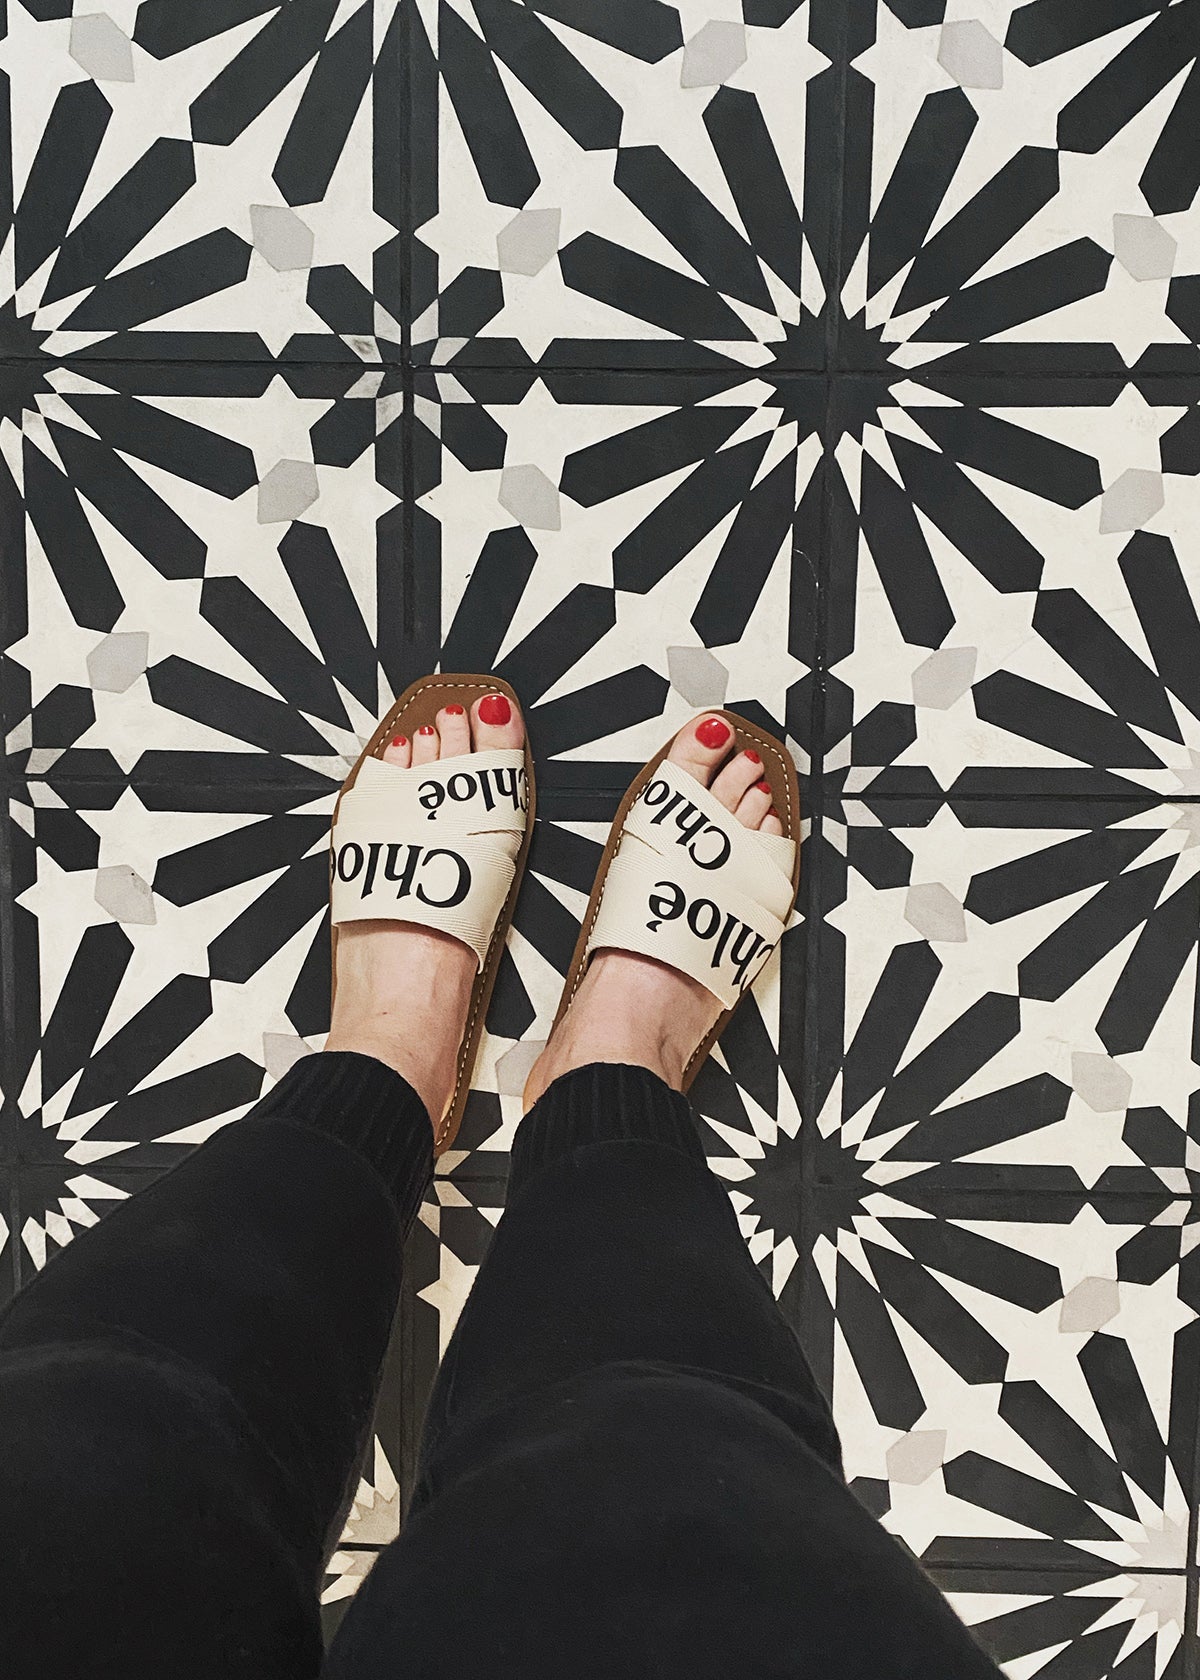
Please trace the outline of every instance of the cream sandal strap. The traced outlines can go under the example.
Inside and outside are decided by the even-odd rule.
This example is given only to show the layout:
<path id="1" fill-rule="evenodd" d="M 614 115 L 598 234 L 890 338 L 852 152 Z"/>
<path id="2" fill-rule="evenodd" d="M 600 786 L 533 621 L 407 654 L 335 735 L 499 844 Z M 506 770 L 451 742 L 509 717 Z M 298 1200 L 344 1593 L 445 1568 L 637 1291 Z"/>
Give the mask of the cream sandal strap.
<path id="1" fill-rule="evenodd" d="M 685 771 L 665 759 L 649 779 L 627 816 L 588 941 L 588 951 L 602 947 L 626 949 L 657 958 L 700 982 L 730 1010 L 761 970 L 782 935 L 794 899 L 795 840 L 750 831 Z"/>
<path id="2" fill-rule="evenodd" d="M 522 749 L 495 749 L 437 760 L 425 766 L 403 769 L 371 756 L 364 759 L 353 787 L 342 796 L 342 812 L 351 804 L 379 811 L 388 822 L 412 822 L 426 834 L 448 831 L 475 833 L 499 830 L 524 831 L 528 804 L 527 773 Z"/>
<path id="3" fill-rule="evenodd" d="M 518 749 L 464 755 L 408 771 L 371 757 L 364 760 L 353 787 L 342 796 L 331 840 L 331 896 L 333 923 L 373 919 L 398 919 L 442 931 L 468 944 L 481 967 L 512 883 L 526 823 L 527 797 L 524 753 Z"/>
<path id="4" fill-rule="evenodd" d="M 664 856 L 690 862 L 724 890 L 728 885 L 763 905 L 777 915 L 786 915 L 794 898 L 792 875 L 795 857 L 795 840 L 781 836 L 765 835 L 744 826 L 686 771 L 665 759 L 648 781 L 626 818 L 622 839 L 630 835 Z"/>
<path id="5" fill-rule="evenodd" d="M 756 901 L 731 888 L 705 879 L 697 869 L 657 855 L 635 841 L 632 847 L 624 843 L 609 868 L 601 904 L 588 943 L 588 949 L 616 948 L 654 957 L 698 981 L 716 996 L 725 1008 L 731 1010 L 765 965 L 785 929 L 785 923 Z"/>

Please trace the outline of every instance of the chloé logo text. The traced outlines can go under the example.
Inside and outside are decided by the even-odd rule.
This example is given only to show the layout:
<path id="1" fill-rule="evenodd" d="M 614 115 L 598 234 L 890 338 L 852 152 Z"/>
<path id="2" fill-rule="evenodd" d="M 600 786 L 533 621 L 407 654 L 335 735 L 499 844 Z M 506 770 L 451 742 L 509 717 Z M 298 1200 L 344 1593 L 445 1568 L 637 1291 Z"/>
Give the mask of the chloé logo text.
<path id="1" fill-rule="evenodd" d="M 433 822 L 448 799 L 451 804 L 461 804 L 480 797 L 487 812 L 491 812 L 498 804 L 522 813 L 528 809 L 528 789 L 527 774 L 524 767 L 490 768 L 477 772 L 457 771 L 444 782 L 432 777 L 420 783 L 417 797 L 429 820 Z"/>
<path id="2" fill-rule="evenodd" d="M 382 892 L 385 884 L 396 884 L 395 899 L 411 896 L 430 907 L 453 908 L 465 900 L 471 887 L 471 871 L 466 859 L 449 848 L 424 848 L 416 844 L 370 842 L 366 847 L 349 840 L 331 855 L 331 874 L 348 884 L 362 878 L 360 898 L 364 899 L 373 893 L 377 884 Z M 381 854 L 385 854 L 380 872 Z"/>
<path id="3" fill-rule="evenodd" d="M 758 958 L 755 975 L 773 948 L 754 929 L 730 912 L 725 912 L 710 898 L 697 898 L 690 901 L 683 887 L 669 881 L 658 881 L 648 899 L 648 908 L 652 918 L 646 925 L 650 931 L 657 932 L 663 923 L 685 918 L 686 925 L 699 941 L 713 944 L 709 956 L 709 967 L 716 970 L 727 957 L 738 989 L 742 990 L 751 978 L 750 967 Z"/>
<path id="4" fill-rule="evenodd" d="M 640 796 L 641 802 L 654 812 L 649 821 L 655 825 L 664 825 L 663 833 L 686 850 L 693 862 L 702 869 L 718 869 L 728 861 L 732 845 L 727 834 L 681 793 L 672 789 L 664 779 L 655 779 L 648 783 Z"/>

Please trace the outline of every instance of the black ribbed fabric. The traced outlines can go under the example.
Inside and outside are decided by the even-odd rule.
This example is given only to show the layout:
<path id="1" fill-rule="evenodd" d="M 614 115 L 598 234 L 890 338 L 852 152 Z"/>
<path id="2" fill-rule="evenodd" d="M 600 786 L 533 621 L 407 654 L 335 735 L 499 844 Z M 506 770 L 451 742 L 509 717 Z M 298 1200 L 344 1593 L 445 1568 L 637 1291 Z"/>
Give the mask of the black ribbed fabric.
<path id="1" fill-rule="evenodd" d="M 392 1191 L 405 1230 L 411 1224 L 433 1172 L 433 1129 L 427 1109 L 413 1087 L 393 1069 L 372 1056 L 351 1051 L 318 1052 L 297 1062 L 251 1110 L 254 1120 L 282 1117 L 307 1124 L 339 1139 L 372 1164 Z"/>
<path id="2" fill-rule="evenodd" d="M 556 1080 L 517 1130 L 507 1205 L 447 1349 L 428 1409 L 414 1489 L 400 1539 L 381 1556 L 348 1612 L 327 1660 L 322 1680 L 476 1680 L 886 1680 L 1002 1680 L 929 1579 L 846 1487 L 836 1427 L 798 1341 L 746 1247 L 726 1188 L 707 1167 L 689 1103 L 644 1068 L 597 1063 Z"/>
<path id="3" fill-rule="evenodd" d="M 511 1154 L 510 1193 L 518 1191 L 532 1174 L 580 1147 L 596 1143 L 637 1140 L 665 1144 L 703 1163 L 704 1157 L 693 1111 L 686 1098 L 645 1067 L 625 1064 L 595 1063 L 567 1073 L 554 1081 L 518 1126 Z"/>
<path id="4" fill-rule="evenodd" d="M 430 1173 L 433 1129 L 418 1096 L 394 1070 L 369 1056 L 340 1052 L 315 1054 L 297 1064 L 242 1120 L 221 1129 L 157 1180 L 68 1244 L 0 1315 L 0 1622 L 4 1680 L 68 1673 L 77 1680 L 313 1680 L 322 1658 L 318 1585 L 357 1486 L 400 1289 L 404 1235 Z"/>
<path id="5" fill-rule="evenodd" d="M 518 1130 L 510 1197 L 438 1374 L 402 1536 L 375 1563 L 323 1664 L 318 1592 L 361 1473 L 401 1282 L 404 1231 L 430 1173 L 433 1128 L 414 1090 L 371 1056 L 335 1051 L 299 1062 L 255 1108 L 66 1246 L 0 1316 L 0 1606 L 5 1680 L 162 1680 L 391 1680 L 404 1673 L 430 1680 L 728 1680 L 1000 1680 L 932 1583 L 854 1498 L 844 1482 L 837 1431 L 798 1342 L 748 1253 L 724 1185 L 706 1167 L 689 1104 L 643 1068 L 594 1064 L 555 1082 Z"/>

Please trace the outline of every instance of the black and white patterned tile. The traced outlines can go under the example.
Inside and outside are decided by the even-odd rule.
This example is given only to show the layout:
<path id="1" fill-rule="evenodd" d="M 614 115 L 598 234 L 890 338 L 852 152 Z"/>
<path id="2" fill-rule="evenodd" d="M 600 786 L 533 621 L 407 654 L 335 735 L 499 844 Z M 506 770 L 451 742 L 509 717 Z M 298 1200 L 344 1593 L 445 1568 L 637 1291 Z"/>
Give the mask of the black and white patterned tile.
<path id="1" fill-rule="evenodd" d="M 808 771 L 811 742 L 815 546 L 820 524 L 822 382 L 806 377 L 518 372 L 418 374 L 414 404 L 415 517 L 414 556 L 431 643 L 450 669 L 495 669 L 514 683 L 526 701 L 543 784 L 623 790 L 635 768 L 697 709 L 714 704 L 740 708 L 787 737 L 802 771 Z"/>
<path id="2" fill-rule="evenodd" d="M 1200 1182 L 1200 1038 L 1195 1037 L 1200 883 L 1195 804 L 1034 802 L 845 802 L 841 822 L 826 817 L 817 1111 L 811 1137 L 814 1179 L 896 1194 L 1143 1192 L 1150 1195 L 1193 1196 Z"/>
<path id="3" fill-rule="evenodd" d="M 1186 1569 L 1197 1408 L 1198 1278 L 1195 1251 L 1200 1069 L 1195 1043 L 1198 888 L 1191 808 L 1142 801 L 849 801 L 825 817 L 814 1120 L 806 1134 L 806 1239 L 813 1255 L 805 1306 L 810 1348 L 833 1398 L 851 1479 L 869 1506 L 927 1562 L 1019 1570 L 1072 1568 L 1083 1553 L 1130 1574 Z"/>
<path id="4" fill-rule="evenodd" d="M 333 792 L 263 794 L 255 805 L 238 788 L 176 789 L 158 798 L 110 785 L 61 789 L 49 780 L 34 782 L 12 804 L 14 962 L 19 976 L 14 1041 L 7 1047 L 21 1172 L 25 1248 L 36 1265 L 138 1179 L 159 1173 L 221 1126 L 239 1118 L 298 1057 L 319 1048 L 328 1029 L 327 834 Z"/>
<path id="5" fill-rule="evenodd" d="M 1187 1671 L 1182 1640 L 1186 1621 L 1186 1579 L 1181 1573 L 1165 1571 L 1049 1575 L 1035 1571 L 997 1571 L 944 1568 L 932 1574 L 961 1617 L 1014 1680 L 1030 1674 L 1069 1675 L 1075 1680 L 1184 1680 Z"/>
<path id="6" fill-rule="evenodd" d="M 103 11 L 61 0 L 11 0 L 0 62 L 10 93 L 12 181 L 0 278 L 0 346 L 7 357 L 112 355 L 132 358 L 376 360 L 384 342 L 399 348 L 400 192 L 397 169 L 375 164 L 401 149 L 397 115 L 401 22 L 398 0 L 310 0 L 181 7 L 168 0 L 107 0 Z M 378 150 L 372 113 L 376 100 L 382 114 Z"/>
<path id="7" fill-rule="evenodd" d="M 935 363 L 1010 373 L 1200 370 L 1200 219 L 1195 206 L 1200 173 L 1189 139 L 1200 93 L 1195 66 L 1197 27 L 1190 5 L 1152 0 L 1089 6 L 1054 0 L 850 0 L 850 51 L 842 303 L 852 345 L 845 365 L 874 367 L 880 357 L 909 370 Z"/>
<path id="8" fill-rule="evenodd" d="M 1193 539 L 1200 513 L 1194 452 L 1173 453 L 1195 416 L 1195 381 L 932 379 L 922 381 L 849 380 L 843 386 L 830 549 L 829 694 L 825 767 L 848 792 L 1097 793 L 1135 786 L 1165 797 L 1200 793 L 1200 689 L 1193 649 L 1200 640 L 1200 578 Z"/>
<path id="9" fill-rule="evenodd" d="M 1186 1570 L 1193 1483 L 1198 1332 L 1194 1204 L 1165 1197 L 911 1197 L 895 1186 L 853 1199 L 833 1187 L 813 1195 L 814 1242 L 810 1345 L 830 1386 L 850 1483 L 866 1505 L 926 1563 L 1057 1572 L 1091 1561 L 1128 1573 Z"/>
<path id="10" fill-rule="evenodd" d="M 373 1452 L 322 1592 L 330 1628 L 398 1524 L 429 1384 L 497 1219 L 525 1075 L 546 1033 L 609 819 L 634 769 L 695 709 L 726 703 L 788 739 L 811 815 L 797 925 L 693 1089 L 707 1155 L 727 1185 L 749 1246 L 833 1395 L 857 1491 L 923 1559 L 1015 1680 L 1189 1680 L 1200 1644 L 1187 1616 L 1199 1298 L 1192 1243 L 1200 1151 L 1196 988 L 1200 420 L 1197 0 L 620 0 L 216 0 L 197 11 L 159 0 L 9 0 L 0 57 L 13 171 L 0 181 L 0 551 L 8 900 L 0 915 L 6 1032 L 0 1050 L 0 1294 L 215 1127 L 234 1120 L 329 1024 L 324 834 L 336 788 L 393 693 L 432 666 L 500 670 L 525 698 L 539 769 L 539 825 L 463 1128 L 417 1225 Z"/>
<path id="11" fill-rule="evenodd" d="M 402 400 L 376 371 L 103 364 L 52 368 L 26 362 L 6 370 L 9 400 L 0 422 L 0 482 L 13 532 L 1 558 L 7 599 L 3 692 L 10 768 L 15 773 L 192 778 L 195 774 L 294 778 L 315 770 L 340 783 L 399 681 L 403 581 L 399 529 Z"/>
<path id="12" fill-rule="evenodd" d="M 527 361 L 604 367 L 813 366 L 820 363 L 825 290 L 812 241 L 823 251 L 833 173 L 832 73 L 806 0 L 753 0 L 723 5 L 632 0 L 599 9 L 580 0 L 526 7 L 495 0 L 413 0 L 411 45 L 414 355 L 428 361 L 519 365 Z"/>

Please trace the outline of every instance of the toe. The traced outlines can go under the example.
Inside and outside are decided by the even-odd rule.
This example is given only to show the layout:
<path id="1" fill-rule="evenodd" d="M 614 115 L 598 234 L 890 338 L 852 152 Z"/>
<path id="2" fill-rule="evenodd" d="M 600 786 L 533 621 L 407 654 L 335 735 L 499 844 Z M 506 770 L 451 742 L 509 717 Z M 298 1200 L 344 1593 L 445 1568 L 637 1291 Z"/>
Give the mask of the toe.
<path id="1" fill-rule="evenodd" d="M 413 739 L 412 750 L 412 764 L 417 766 L 435 761 L 439 755 L 439 739 L 437 730 L 433 725 L 427 724 L 419 727 Z"/>
<path id="2" fill-rule="evenodd" d="M 505 694 L 497 692 L 486 696 L 474 704 L 471 710 L 471 732 L 475 749 L 480 750 L 521 747 L 525 738 L 524 725 L 519 707 Z"/>
<path id="3" fill-rule="evenodd" d="M 771 792 L 768 784 L 760 781 L 743 793 L 735 808 L 735 814 L 738 822 L 751 829 L 759 829 L 769 811 L 773 809 Z"/>
<path id="4" fill-rule="evenodd" d="M 706 787 L 710 784 L 718 768 L 727 757 L 733 742 L 733 730 L 723 718 L 710 714 L 690 721 L 677 735 L 668 753 L 668 759 L 690 773 Z"/>
<path id="5" fill-rule="evenodd" d="M 382 756 L 385 762 L 404 768 L 410 767 L 411 762 L 411 743 L 406 735 L 397 734 L 388 743 Z"/>
<path id="6" fill-rule="evenodd" d="M 776 810 L 772 807 L 760 824 L 760 832 L 767 834 L 782 836 L 784 832 L 782 822 Z"/>
<path id="7" fill-rule="evenodd" d="M 729 810 L 736 811 L 744 794 L 758 783 L 763 783 L 763 770 L 761 757 L 752 747 L 736 754 L 722 768 L 711 784 L 711 793 Z M 769 788 L 767 787 L 767 801 L 758 815 L 764 814 L 770 803 Z"/>
<path id="8" fill-rule="evenodd" d="M 440 744 L 440 757 L 445 758 L 468 753 L 471 749 L 470 724 L 464 705 L 452 703 L 438 711 L 436 723 Z"/>

